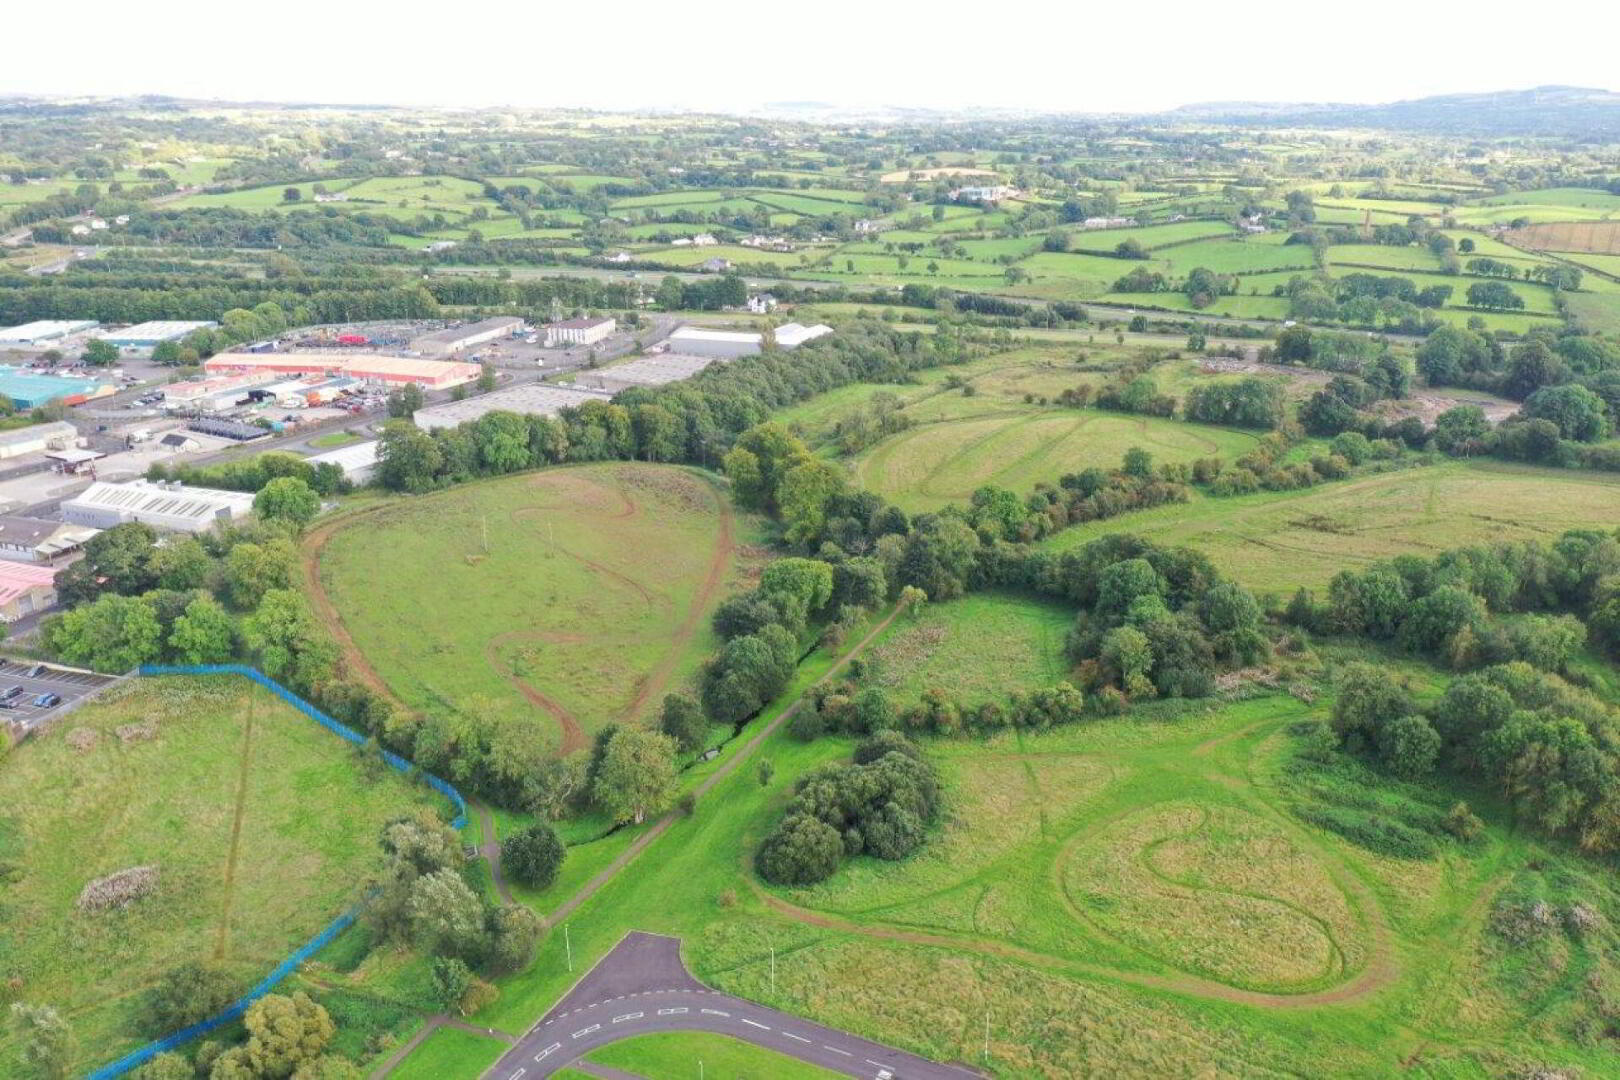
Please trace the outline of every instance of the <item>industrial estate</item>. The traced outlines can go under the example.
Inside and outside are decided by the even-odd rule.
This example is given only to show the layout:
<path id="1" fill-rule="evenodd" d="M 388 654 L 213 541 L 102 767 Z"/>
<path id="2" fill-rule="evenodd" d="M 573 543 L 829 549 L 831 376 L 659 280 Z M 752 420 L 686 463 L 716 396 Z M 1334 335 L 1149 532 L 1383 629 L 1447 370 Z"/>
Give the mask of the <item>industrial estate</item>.
<path id="1" fill-rule="evenodd" d="M 848 1077 L 1387 1077 L 1572 1080 L 1620 1074 L 1620 95 L 1546 87 L 1360 107 L 1213 105 L 1143 116 L 890 112 L 811 116 L 239 105 L 171 100 L 0 99 L 0 1076 L 227 1080 Z"/>

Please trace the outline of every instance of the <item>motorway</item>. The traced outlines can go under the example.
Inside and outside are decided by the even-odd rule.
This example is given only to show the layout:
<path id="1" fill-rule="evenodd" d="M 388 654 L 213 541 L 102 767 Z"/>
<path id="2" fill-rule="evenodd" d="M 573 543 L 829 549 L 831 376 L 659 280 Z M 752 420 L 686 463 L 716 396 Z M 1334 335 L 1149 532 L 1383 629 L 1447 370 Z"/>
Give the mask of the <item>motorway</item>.
<path id="1" fill-rule="evenodd" d="M 886 1074 L 898 1080 L 966 1080 L 984 1075 L 964 1066 L 942 1064 L 708 988 L 691 976 L 680 957 L 680 939 L 636 931 L 627 934 L 570 992 L 483 1075 L 488 1080 L 540 1080 L 572 1064 L 593 1049 L 625 1038 L 657 1032 L 702 1031 L 721 1033 L 848 1076 L 872 1079 Z"/>

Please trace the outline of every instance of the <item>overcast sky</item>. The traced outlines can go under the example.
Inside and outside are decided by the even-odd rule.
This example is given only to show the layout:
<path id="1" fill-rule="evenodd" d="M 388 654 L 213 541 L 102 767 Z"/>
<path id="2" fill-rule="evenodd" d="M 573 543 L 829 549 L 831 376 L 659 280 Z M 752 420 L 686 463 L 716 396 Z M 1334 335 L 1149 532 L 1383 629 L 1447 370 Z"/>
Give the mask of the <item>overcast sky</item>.
<path id="1" fill-rule="evenodd" d="M 5 13 L 8 45 L 0 72 L 0 90 L 12 93 L 85 94 L 155 93 L 240 100 L 466 105 L 741 108 L 768 101 L 807 100 L 859 105 L 1010 106 L 1070 111 L 1148 111 L 1208 100 L 1386 101 L 1438 93 L 1516 88 L 1551 83 L 1618 88 L 1614 43 L 1620 27 L 1616 0 L 1566 0 L 1558 5 L 1560 32 L 1543 46 L 1488 10 L 1405 0 L 1372 0 L 1333 6 L 1269 0 L 1237 5 L 1158 0 L 1141 3 L 896 3 L 891 0 L 815 0 L 805 3 L 704 3 L 639 0 L 599 3 L 287 0 L 252 7 L 212 0 L 161 0 L 145 5 L 93 0 L 73 6 L 71 22 L 50 4 L 22 3 Z"/>

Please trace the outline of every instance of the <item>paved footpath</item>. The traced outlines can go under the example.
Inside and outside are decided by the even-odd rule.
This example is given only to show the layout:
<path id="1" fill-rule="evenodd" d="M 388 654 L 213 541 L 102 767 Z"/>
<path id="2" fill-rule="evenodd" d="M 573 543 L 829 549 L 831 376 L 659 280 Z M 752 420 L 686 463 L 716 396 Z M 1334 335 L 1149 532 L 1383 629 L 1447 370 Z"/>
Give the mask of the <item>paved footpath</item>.
<path id="1" fill-rule="evenodd" d="M 708 988 L 690 975 L 680 957 L 680 940 L 637 931 L 627 934 L 572 990 L 483 1075 L 488 1080 L 539 1080 L 575 1063 L 580 1057 L 601 1046 L 632 1036 L 669 1031 L 709 1031 L 729 1036 L 853 1077 L 873 1078 L 888 1074 L 899 1080 L 965 1080 L 982 1075 L 963 1066 L 942 1064 Z"/>

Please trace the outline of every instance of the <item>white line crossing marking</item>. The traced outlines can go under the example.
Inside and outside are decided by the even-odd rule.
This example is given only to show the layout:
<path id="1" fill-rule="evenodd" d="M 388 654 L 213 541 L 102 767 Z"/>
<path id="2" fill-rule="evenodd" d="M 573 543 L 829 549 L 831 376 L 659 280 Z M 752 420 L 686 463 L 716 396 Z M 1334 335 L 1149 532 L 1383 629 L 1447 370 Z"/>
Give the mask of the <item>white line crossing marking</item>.
<path id="1" fill-rule="evenodd" d="M 689 1010 L 683 1006 L 679 1008 L 667 1008 L 658 1010 L 657 1014 L 661 1016 L 681 1014 L 686 1014 Z"/>
<path id="2" fill-rule="evenodd" d="M 601 1026 L 600 1024 L 595 1024 L 574 1033 L 569 1037 L 576 1039 L 599 1030 Z"/>
<path id="3" fill-rule="evenodd" d="M 764 1030 L 771 1030 L 768 1026 L 750 1019 L 742 1018 L 741 1022 Z"/>
<path id="4" fill-rule="evenodd" d="M 781 1032 L 785 1037 L 806 1043 L 812 1042 L 811 1040 L 802 1036 L 787 1032 Z"/>
<path id="5" fill-rule="evenodd" d="M 646 1013 L 639 1011 L 613 1017 L 610 1022 L 615 1024 L 624 1021 L 642 1018 Z"/>
<path id="6" fill-rule="evenodd" d="M 526 1067 L 519 1069 L 510 1075 L 509 1080 L 519 1080 L 526 1072 Z"/>
<path id="7" fill-rule="evenodd" d="M 716 1015 L 729 1018 L 731 1014 L 724 1011 L 706 1008 L 703 1008 L 699 1011 L 704 1014 Z"/>
<path id="8" fill-rule="evenodd" d="M 562 1043 L 558 1042 L 550 1045 L 535 1055 L 534 1060 L 538 1063 L 561 1047 Z"/>

